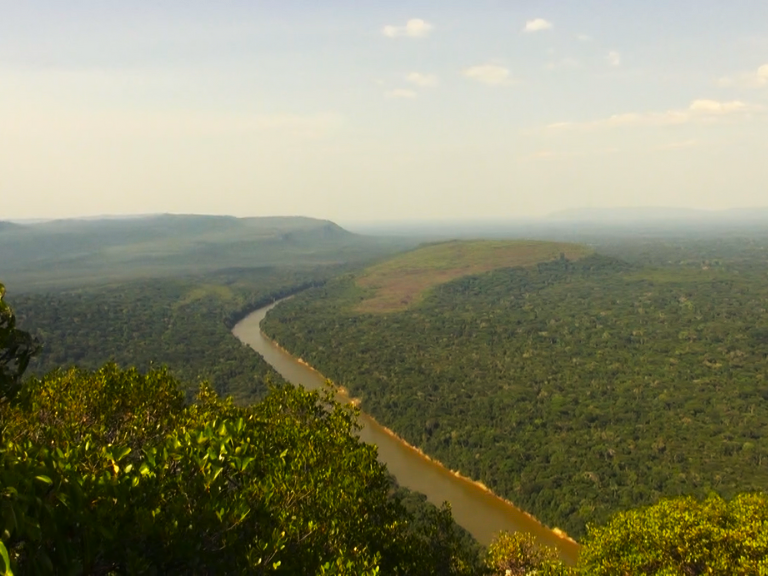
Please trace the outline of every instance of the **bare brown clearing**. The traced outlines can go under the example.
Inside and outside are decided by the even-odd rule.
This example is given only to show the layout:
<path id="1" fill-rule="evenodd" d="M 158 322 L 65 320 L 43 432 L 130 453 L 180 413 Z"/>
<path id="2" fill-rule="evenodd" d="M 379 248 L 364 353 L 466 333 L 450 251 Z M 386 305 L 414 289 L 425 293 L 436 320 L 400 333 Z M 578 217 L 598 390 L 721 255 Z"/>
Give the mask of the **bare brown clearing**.
<path id="1" fill-rule="evenodd" d="M 494 241 L 479 240 L 475 241 L 453 241 L 431 245 L 401 255 L 367 269 L 356 281 L 359 286 L 374 290 L 374 294 L 355 307 L 358 312 L 383 313 L 402 310 L 419 301 L 428 290 L 435 286 L 469 275 L 484 273 L 498 268 L 515 267 L 526 267 L 559 258 L 562 253 L 568 260 L 576 260 L 589 254 L 591 250 L 587 247 L 575 244 L 538 241 Z"/>

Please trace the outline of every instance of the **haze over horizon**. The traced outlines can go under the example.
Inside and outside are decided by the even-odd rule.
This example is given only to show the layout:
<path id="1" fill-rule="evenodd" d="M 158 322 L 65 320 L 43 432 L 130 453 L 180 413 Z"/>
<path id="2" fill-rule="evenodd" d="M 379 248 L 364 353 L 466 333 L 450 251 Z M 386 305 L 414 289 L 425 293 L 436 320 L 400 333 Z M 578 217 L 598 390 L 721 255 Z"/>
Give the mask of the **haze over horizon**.
<path id="1" fill-rule="evenodd" d="M 339 221 L 529 218 L 574 208 L 666 207 L 716 210 L 766 205 L 768 138 L 768 4 L 754 0 L 650 2 L 524 2 L 513 5 L 493 0 L 374 4 L 336 0 L 319 5 L 305 1 L 211 3 L 139 0 L 129 4 L 34 0 L 4 5 L 0 30 L 0 220 L 173 212 L 251 216 L 299 214 Z"/>

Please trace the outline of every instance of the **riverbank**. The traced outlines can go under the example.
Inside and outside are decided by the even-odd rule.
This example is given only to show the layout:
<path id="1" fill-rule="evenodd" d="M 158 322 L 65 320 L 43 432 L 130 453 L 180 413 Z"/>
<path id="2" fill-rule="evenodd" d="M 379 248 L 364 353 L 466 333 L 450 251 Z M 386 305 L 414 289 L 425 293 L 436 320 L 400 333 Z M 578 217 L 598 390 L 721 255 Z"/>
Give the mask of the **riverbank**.
<path id="1" fill-rule="evenodd" d="M 447 467 L 441 462 L 435 459 L 419 448 L 411 444 L 391 429 L 378 422 L 370 413 L 361 413 L 367 418 L 374 422 L 387 434 L 398 442 L 404 447 L 412 451 L 421 457 L 440 467 L 460 480 L 471 484 L 487 493 L 507 505 L 516 508 L 519 512 L 538 524 L 544 529 L 549 530 L 558 537 L 579 547 L 578 542 L 561 529 L 556 527 L 552 528 L 544 524 L 537 518 L 528 512 L 519 508 L 512 502 L 495 493 L 482 482 L 475 480 Z M 296 358 L 288 350 L 261 331 L 261 336 L 270 341 L 283 352 L 294 357 L 296 361 L 322 378 L 337 392 L 336 396 L 344 403 L 348 403 L 359 408 L 362 403 L 361 399 L 352 397 L 346 387 L 337 384 L 325 376 L 302 358 Z"/>
<path id="2" fill-rule="evenodd" d="M 359 419 L 362 427 L 359 433 L 361 439 L 378 447 L 380 461 L 386 464 L 401 485 L 426 494 L 430 501 L 438 505 L 445 501 L 450 502 L 457 522 L 463 526 L 482 543 L 487 544 L 499 530 L 530 532 L 543 544 L 557 548 L 565 561 L 575 564 L 580 545 L 561 530 L 548 528 L 534 517 L 493 492 L 484 484 L 449 469 L 400 437 L 392 430 L 382 425 L 369 415 L 361 411 Z M 303 359 L 293 357 L 286 349 L 266 336 L 261 330 L 260 322 L 276 303 L 252 313 L 232 330 L 234 334 L 264 357 L 286 380 L 309 389 L 322 389 L 329 380 Z M 348 389 L 331 384 L 340 402 L 358 404 L 360 399 L 351 398 Z"/>
<path id="3" fill-rule="evenodd" d="M 537 523 L 544 529 L 549 530 L 558 537 L 579 547 L 578 542 L 558 527 L 553 528 L 546 525 L 530 513 L 518 507 L 512 502 L 495 493 L 482 482 L 471 478 L 447 467 L 441 462 L 432 457 L 419 448 L 411 444 L 391 429 L 381 423 L 368 413 L 361 413 L 367 418 L 374 422 L 387 434 L 398 442 L 404 447 L 412 451 L 421 457 L 440 467 L 460 480 L 471 484 L 487 493 L 507 505 L 516 508 L 521 514 L 525 514 L 528 518 Z M 303 359 L 295 357 L 292 353 L 261 330 L 260 332 L 263 338 L 273 343 L 274 346 L 295 359 L 295 361 L 325 380 L 336 392 L 336 396 L 341 402 L 350 404 L 357 408 L 361 408 L 362 400 L 351 396 L 349 390 L 345 387 L 337 384 L 325 376 L 318 370 Z"/>

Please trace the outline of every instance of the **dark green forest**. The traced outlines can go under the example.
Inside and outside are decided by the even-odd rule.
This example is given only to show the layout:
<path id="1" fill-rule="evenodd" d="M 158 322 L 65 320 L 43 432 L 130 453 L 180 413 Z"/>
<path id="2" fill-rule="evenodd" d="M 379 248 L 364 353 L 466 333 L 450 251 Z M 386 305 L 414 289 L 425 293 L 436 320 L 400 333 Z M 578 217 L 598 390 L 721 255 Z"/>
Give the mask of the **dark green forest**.
<path id="1" fill-rule="evenodd" d="M 0 284 L 0 567 L 1 574 L 238 574 L 245 573 L 390 574 L 485 574 L 479 544 L 453 521 L 448 505 L 438 509 L 419 495 L 400 487 L 376 459 L 376 449 L 357 439 L 356 411 L 333 402 L 330 392 L 323 396 L 273 382 L 270 373 L 265 376 L 266 395 L 244 407 L 216 393 L 208 384 L 180 383 L 166 368 L 124 369 L 110 363 L 93 370 L 55 368 L 42 377 L 23 378 L 30 361 L 41 349 L 40 342 L 17 326 L 17 318 L 3 298 L 6 289 Z M 198 386 L 191 403 L 185 391 Z"/>
<path id="2" fill-rule="evenodd" d="M 281 379 L 259 356 L 232 336 L 230 329 L 247 312 L 280 298 L 323 282 L 339 271 L 337 267 L 303 269 L 266 267 L 253 269 L 237 269 L 212 273 L 204 276 L 141 280 L 100 288 L 85 288 L 54 293 L 25 292 L 8 300 L 18 311 L 18 324 L 30 331 L 43 344 L 41 352 L 31 363 L 30 372 L 42 375 L 58 367 L 73 365 L 94 370 L 107 362 L 115 362 L 122 366 L 134 366 L 143 371 L 165 364 L 180 381 L 194 383 L 205 380 L 222 396 L 232 396 L 238 401 L 243 402 L 263 397 L 267 390 L 265 379 L 268 375 L 275 383 Z M 195 391 L 192 387 L 186 390 L 190 398 Z"/>
<path id="3" fill-rule="evenodd" d="M 653 240 L 611 245 L 602 254 L 465 277 L 433 288 L 419 304 L 392 314 L 362 314 L 351 311 L 371 293 L 356 286 L 353 268 L 326 266 L 234 268 L 201 275 L 137 280 L 46 293 L 44 289 L 10 295 L 19 318 L 0 300 L 0 574 L 232 573 L 574 575 L 678 574 L 759 575 L 768 570 L 768 503 L 760 493 L 765 485 L 765 368 L 768 334 L 765 242 L 713 241 L 702 244 Z M 275 308 L 266 326 L 278 340 L 363 398 L 363 408 L 450 466 L 482 480 L 547 522 L 566 528 L 583 542 L 578 566 L 569 568 L 525 534 L 500 534 L 485 552 L 451 520 L 450 509 L 431 506 L 422 496 L 397 487 L 370 447 L 356 439 L 354 411 L 283 384 L 265 363 L 231 335 L 230 327 L 250 310 L 294 292 L 301 294 Z"/>
<path id="4" fill-rule="evenodd" d="M 23 378 L 29 359 L 39 351 L 39 343 L 16 325 L 15 315 L 3 300 L 4 286 L 0 286 L 0 523 L 0 573 L 5 574 L 304 574 L 373 575 L 382 574 L 468 576 L 580 575 L 609 576 L 671 574 L 755 575 L 768 571 L 768 502 L 762 495 L 740 495 L 728 502 L 713 496 L 699 502 L 689 497 L 662 501 L 652 507 L 615 514 L 605 526 L 591 526 L 576 567 L 563 565 L 554 549 L 539 546 L 528 533 L 499 533 L 485 553 L 452 520 L 449 506 L 435 508 L 420 496 L 398 488 L 376 457 L 376 449 L 356 439 L 356 411 L 333 402 L 330 390 L 324 397 L 288 386 L 272 386 L 263 401 L 239 408 L 202 383 L 192 404 L 184 402 L 183 386 L 164 369 L 152 369 L 145 373 L 108 364 L 95 371 L 57 369 L 42 378 Z"/>
<path id="5" fill-rule="evenodd" d="M 588 524 L 605 522 L 615 512 L 658 502 L 662 497 L 718 493 L 729 499 L 739 492 L 763 490 L 768 482 L 768 267 L 762 241 L 741 245 L 738 240 L 705 244 L 651 243 L 622 259 L 597 254 L 576 262 L 559 261 L 527 269 L 504 269 L 456 280 L 433 289 L 421 303 L 397 314 L 361 314 L 352 309 L 369 294 L 350 275 L 303 294 L 271 311 L 264 329 L 281 344 L 362 399 L 363 409 L 444 464 L 484 483 L 544 521 L 581 539 Z"/>
<path id="6" fill-rule="evenodd" d="M 358 267 L 413 243 L 406 240 L 373 238 L 350 233 L 332 222 L 300 217 L 239 218 L 218 216 L 168 214 L 124 219 L 62 220 L 0 228 L 0 279 L 9 287 L 9 302 L 16 308 L 20 325 L 34 334 L 44 344 L 41 353 L 32 361 L 31 372 L 40 376 L 55 368 L 73 366 L 95 369 L 109 361 L 143 370 L 166 364 L 183 383 L 207 380 L 218 393 L 232 396 L 240 403 L 266 395 L 265 376 L 279 382 L 279 378 L 261 358 L 229 333 L 236 321 L 255 308 L 324 281 L 349 268 Z M 194 393 L 193 383 L 186 391 L 189 400 Z"/>

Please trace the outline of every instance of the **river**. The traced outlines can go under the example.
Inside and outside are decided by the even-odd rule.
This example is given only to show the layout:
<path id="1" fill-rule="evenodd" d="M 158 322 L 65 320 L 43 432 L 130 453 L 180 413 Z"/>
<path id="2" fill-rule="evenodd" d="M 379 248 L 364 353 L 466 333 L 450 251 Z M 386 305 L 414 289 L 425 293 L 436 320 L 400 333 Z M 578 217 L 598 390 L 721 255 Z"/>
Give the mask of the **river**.
<path id="1" fill-rule="evenodd" d="M 574 565 L 578 554 L 578 544 L 559 535 L 510 503 L 495 495 L 480 485 L 456 475 L 395 436 L 366 413 L 361 413 L 359 420 L 362 427 L 359 436 L 365 442 L 377 446 L 379 459 L 397 479 L 402 486 L 425 494 L 430 501 L 437 505 L 445 501 L 450 502 L 455 520 L 466 529 L 482 544 L 488 544 L 499 530 L 531 532 L 541 544 L 557 547 L 563 560 Z M 260 325 L 269 310 L 276 306 L 278 302 L 253 312 L 234 327 L 233 334 L 260 354 L 285 380 L 312 390 L 320 389 L 326 381 L 323 376 L 285 351 L 261 332 Z M 340 395 L 340 401 L 349 401 L 347 397 Z"/>

